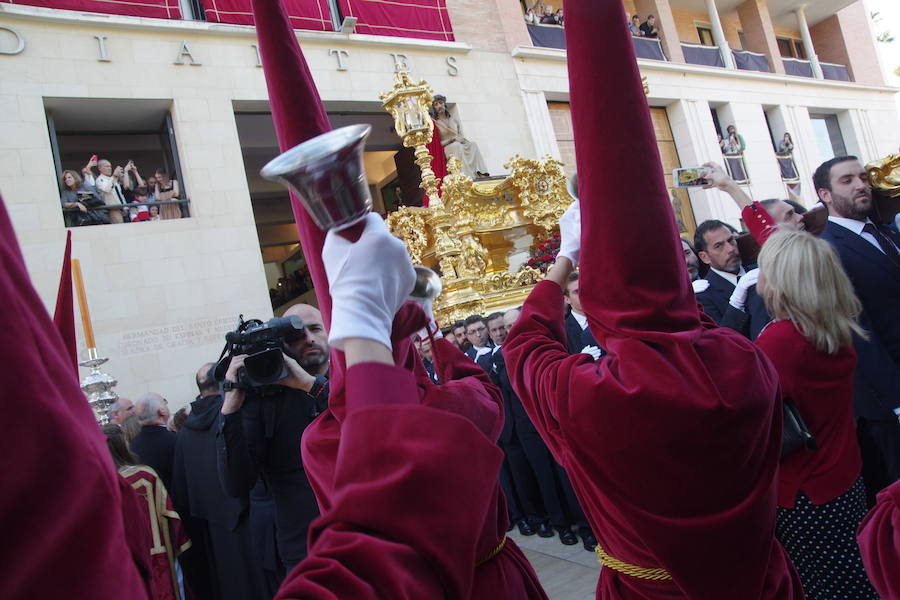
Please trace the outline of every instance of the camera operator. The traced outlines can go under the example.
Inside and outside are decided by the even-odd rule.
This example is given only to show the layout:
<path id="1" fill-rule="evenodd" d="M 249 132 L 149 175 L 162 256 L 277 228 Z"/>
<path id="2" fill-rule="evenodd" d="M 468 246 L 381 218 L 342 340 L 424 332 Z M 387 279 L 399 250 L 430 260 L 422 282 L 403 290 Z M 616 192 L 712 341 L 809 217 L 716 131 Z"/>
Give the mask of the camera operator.
<path id="1" fill-rule="evenodd" d="M 228 495 L 239 496 L 248 493 L 261 473 L 274 497 L 277 543 L 285 568 L 288 572 L 307 555 L 306 535 L 309 524 L 318 514 L 317 504 L 301 463 L 300 438 L 307 425 L 327 406 L 328 384 L 326 377 L 329 365 L 327 334 L 319 311 L 310 305 L 296 304 L 285 313 L 285 317 L 299 316 L 303 324 L 302 330 L 284 339 L 284 364 L 288 375 L 272 385 L 251 389 L 241 381 L 246 355 L 233 355 L 225 375 L 221 425 L 217 439 L 219 479 Z"/>

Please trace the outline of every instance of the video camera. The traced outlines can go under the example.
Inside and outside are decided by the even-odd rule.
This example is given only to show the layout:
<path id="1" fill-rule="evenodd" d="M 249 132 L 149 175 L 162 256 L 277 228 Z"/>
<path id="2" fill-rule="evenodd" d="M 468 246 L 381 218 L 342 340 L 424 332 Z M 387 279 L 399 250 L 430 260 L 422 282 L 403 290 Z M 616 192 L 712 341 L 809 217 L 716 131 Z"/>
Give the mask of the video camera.
<path id="1" fill-rule="evenodd" d="M 240 314 L 238 327 L 225 335 L 226 345 L 215 368 L 215 379 L 223 382 L 233 356 L 247 354 L 244 365 L 238 372 L 238 384 L 250 390 L 273 384 L 286 377 L 289 373 L 282 357 L 287 345 L 305 338 L 304 322 L 297 316 L 274 318 L 265 323 L 258 319 L 244 320 Z"/>

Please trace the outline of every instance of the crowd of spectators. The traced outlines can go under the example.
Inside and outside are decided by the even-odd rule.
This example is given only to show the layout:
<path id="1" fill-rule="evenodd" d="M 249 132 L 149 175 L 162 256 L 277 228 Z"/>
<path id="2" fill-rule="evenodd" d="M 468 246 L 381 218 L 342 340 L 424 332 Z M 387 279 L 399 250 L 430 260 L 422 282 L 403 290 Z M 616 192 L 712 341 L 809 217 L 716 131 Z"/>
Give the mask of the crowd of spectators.
<path id="1" fill-rule="evenodd" d="M 124 165 L 113 166 L 108 159 L 99 159 L 95 154 L 82 169 L 80 174 L 72 170 L 64 170 L 61 177 L 61 204 L 64 211 L 65 222 L 68 227 L 117 223 L 179 219 L 183 217 L 182 204 L 174 201 L 182 199 L 182 193 L 178 182 L 164 168 L 157 168 L 154 173 L 145 179 L 134 162 L 130 160 Z"/>
<path id="2" fill-rule="evenodd" d="M 268 289 L 273 309 L 283 305 L 312 289 L 312 281 L 308 268 L 304 265 L 299 267 L 293 272 L 277 280 L 277 287 Z"/>
<path id="3" fill-rule="evenodd" d="M 643 37 L 655 39 L 659 37 L 659 30 L 656 25 L 656 17 L 652 14 L 648 15 L 645 21 L 642 23 L 638 14 L 634 14 L 627 23 L 627 26 L 630 32 L 633 37 Z"/>
<path id="4" fill-rule="evenodd" d="M 544 4 L 539 0 L 534 6 L 526 10 L 524 18 L 527 24 L 555 25 L 560 26 L 564 26 L 564 11 L 562 7 L 555 10 L 553 6 L 549 4 Z"/>

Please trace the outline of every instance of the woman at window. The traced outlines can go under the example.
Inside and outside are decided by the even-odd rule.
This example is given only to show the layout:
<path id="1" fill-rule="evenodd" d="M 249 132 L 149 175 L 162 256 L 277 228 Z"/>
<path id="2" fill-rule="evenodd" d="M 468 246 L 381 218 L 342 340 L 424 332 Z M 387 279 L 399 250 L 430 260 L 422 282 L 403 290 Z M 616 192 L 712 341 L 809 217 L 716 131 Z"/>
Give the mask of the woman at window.
<path id="1" fill-rule="evenodd" d="M 785 132 L 783 139 L 779 146 L 779 152 L 783 154 L 789 154 L 793 152 L 794 147 L 790 133 Z"/>
<path id="2" fill-rule="evenodd" d="M 802 231 L 778 231 L 765 241 L 759 256 L 759 278 L 757 286 L 773 319 L 755 341 L 771 360 L 778 373 L 784 398 L 792 399 L 817 442 L 815 451 L 799 450 L 781 458 L 779 478 L 776 535 L 797 568 L 808 600 L 821 600 L 837 598 L 878 599 L 865 573 L 855 533 L 867 510 L 853 410 L 853 381 L 857 359 L 852 335 L 866 335 L 855 320 L 862 309 L 849 280 L 827 242 Z"/>
<path id="3" fill-rule="evenodd" d="M 539 20 L 535 12 L 535 8 L 529 8 L 524 15 L 524 19 L 527 24 L 531 25 L 538 24 Z"/>
<path id="4" fill-rule="evenodd" d="M 540 18 L 540 24 L 549 25 L 557 25 L 559 24 L 554 13 L 552 5 L 545 5 L 542 16 Z"/>
<path id="5" fill-rule="evenodd" d="M 93 186 L 83 181 L 80 175 L 72 170 L 64 170 L 61 179 L 62 184 L 61 201 L 63 209 L 78 209 L 79 213 L 68 211 L 64 213 L 66 225 L 70 227 L 75 226 L 91 225 L 109 223 L 108 217 L 101 211 L 95 210 L 98 206 L 103 205 L 103 201 L 98 197 Z"/>
<path id="6" fill-rule="evenodd" d="M 160 168 L 155 171 L 155 179 L 154 196 L 156 201 L 160 202 L 173 200 L 177 200 L 180 195 L 179 181 L 171 179 L 169 174 L 164 169 Z M 182 218 L 181 206 L 178 204 L 168 204 L 159 206 L 159 216 L 161 220 L 172 219 L 178 219 Z"/>

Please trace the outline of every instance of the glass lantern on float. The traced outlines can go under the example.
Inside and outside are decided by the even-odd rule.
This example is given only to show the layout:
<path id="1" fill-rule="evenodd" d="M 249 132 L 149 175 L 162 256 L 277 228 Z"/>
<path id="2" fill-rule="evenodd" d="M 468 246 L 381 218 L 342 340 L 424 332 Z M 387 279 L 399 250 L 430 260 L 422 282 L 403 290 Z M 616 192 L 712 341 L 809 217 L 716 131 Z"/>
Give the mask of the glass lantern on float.
<path id="1" fill-rule="evenodd" d="M 408 71 L 398 71 L 395 75 L 394 87 L 380 96 L 384 108 L 393 117 L 395 129 L 404 146 L 415 149 L 415 163 L 421 169 L 422 181 L 420 185 L 428 197 L 430 207 L 440 202 L 437 189 L 438 181 L 431 168 L 432 158 L 426 146 L 432 139 L 434 126 L 429 111 L 433 98 L 431 89 L 424 80 L 414 83 Z"/>

